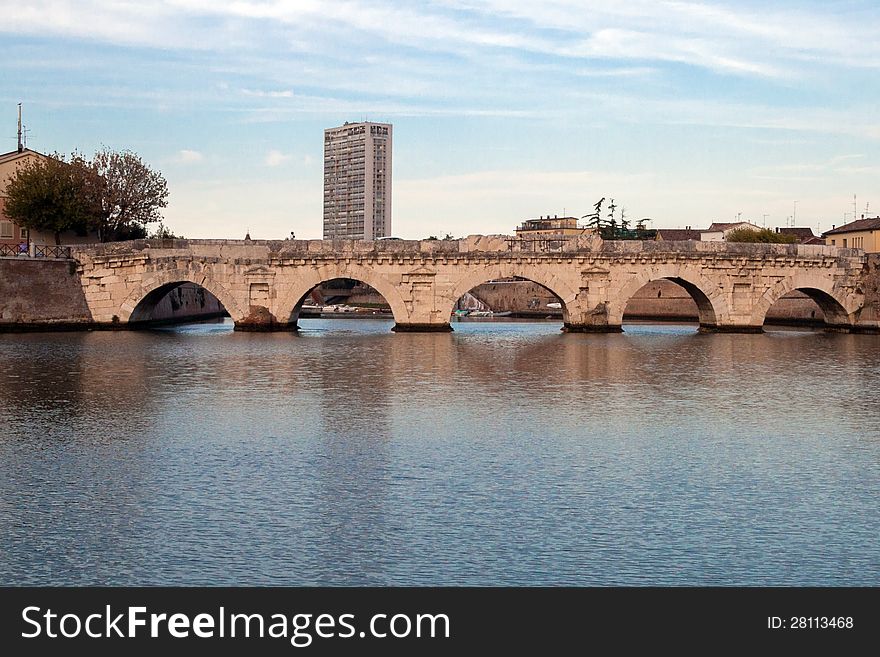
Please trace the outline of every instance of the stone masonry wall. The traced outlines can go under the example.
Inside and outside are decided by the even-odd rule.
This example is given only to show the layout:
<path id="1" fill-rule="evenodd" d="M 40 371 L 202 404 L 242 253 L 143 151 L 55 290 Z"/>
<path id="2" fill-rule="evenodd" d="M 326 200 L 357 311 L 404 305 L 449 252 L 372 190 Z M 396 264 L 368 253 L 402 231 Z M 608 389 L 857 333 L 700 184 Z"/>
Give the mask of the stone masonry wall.
<path id="1" fill-rule="evenodd" d="M 880 254 L 868 254 L 864 272 L 862 278 L 865 296 L 864 305 L 860 313 L 860 324 L 867 327 L 880 327 Z"/>
<path id="2" fill-rule="evenodd" d="M 173 290 L 159 301 L 151 313 L 150 321 L 161 322 L 178 322 L 186 320 L 221 316 L 225 314 L 225 310 L 217 299 L 208 291 L 191 283 L 184 283 Z"/>
<path id="3" fill-rule="evenodd" d="M 60 328 L 88 325 L 92 319 L 75 265 L 72 261 L 20 258 L 0 258 L 0 330 L 31 328 L 35 324 Z"/>

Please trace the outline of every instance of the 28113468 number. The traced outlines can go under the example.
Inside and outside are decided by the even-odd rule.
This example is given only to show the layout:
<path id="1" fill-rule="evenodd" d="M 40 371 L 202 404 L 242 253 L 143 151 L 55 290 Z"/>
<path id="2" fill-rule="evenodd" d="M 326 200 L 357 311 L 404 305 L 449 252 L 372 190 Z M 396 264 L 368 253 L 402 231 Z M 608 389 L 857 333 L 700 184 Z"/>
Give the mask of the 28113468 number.
<path id="1" fill-rule="evenodd" d="M 830 617 L 822 616 L 793 616 L 788 618 L 784 618 L 776 616 L 767 617 L 768 629 L 852 629 L 854 626 L 854 619 L 850 616 L 834 616 Z"/>

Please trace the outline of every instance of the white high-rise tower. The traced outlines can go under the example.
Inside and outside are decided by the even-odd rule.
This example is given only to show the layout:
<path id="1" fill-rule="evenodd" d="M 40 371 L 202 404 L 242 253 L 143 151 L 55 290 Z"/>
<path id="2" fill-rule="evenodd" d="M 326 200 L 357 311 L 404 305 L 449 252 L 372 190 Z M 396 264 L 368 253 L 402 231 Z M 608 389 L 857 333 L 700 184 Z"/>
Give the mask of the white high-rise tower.
<path id="1" fill-rule="evenodd" d="M 392 124 L 364 122 L 350 123 L 324 130 L 324 184 L 323 239 L 373 239 L 391 234 L 392 151 Z"/>

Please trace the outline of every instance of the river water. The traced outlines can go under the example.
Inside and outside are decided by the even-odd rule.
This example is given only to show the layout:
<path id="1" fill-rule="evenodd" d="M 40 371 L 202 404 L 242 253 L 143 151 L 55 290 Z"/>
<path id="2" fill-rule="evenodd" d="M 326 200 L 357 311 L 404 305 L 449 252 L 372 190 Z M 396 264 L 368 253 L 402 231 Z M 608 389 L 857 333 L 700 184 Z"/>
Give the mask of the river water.
<path id="1" fill-rule="evenodd" d="M 880 585 L 880 337 L 777 330 L 761 335 L 698 335 L 693 326 L 628 325 L 623 335 L 565 335 L 552 322 L 458 323 L 453 334 L 392 334 L 387 320 L 303 320 L 300 335 L 234 333 L 229 323 L 208 323 L 145 332 L 0 335 L 0 584 L 535 585 Z"/>

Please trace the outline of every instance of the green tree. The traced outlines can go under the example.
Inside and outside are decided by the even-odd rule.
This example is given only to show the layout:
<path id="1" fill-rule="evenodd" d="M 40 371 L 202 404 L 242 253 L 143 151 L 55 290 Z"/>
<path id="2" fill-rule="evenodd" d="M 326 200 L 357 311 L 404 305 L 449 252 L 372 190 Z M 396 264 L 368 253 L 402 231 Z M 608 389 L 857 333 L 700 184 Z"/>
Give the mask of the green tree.
<path id="1" fill-rule="evenodd" d="M 141 232 L 133 229 L 140 227 L 145 235 L 147 224 L 162 220 L 160 209 L 166 207 L 168 194 L 167 183 L 161 173 L 152 170 L 137 154 L 126 150 L 118 152 L 105 148 L 97 152 L 89 164 L 98 184 L 89 190 L 91 196 L 90 203 L 96 208 L 97 220 L 94 226 L 97 230 L 102 241 L 107 241 L 125 233 Z"/>
<path id="2" fill-rule="evenodd" d="M 615 217 L 615 212 L 616 206 L 612 198 L 608 208 L 608 219 L 607 226 L 609 230 L 609 238 L 613 239 L 617 231 L 617 223 Z"/>
<path id="3" fill-rule="evenodd" d="M 88 190 L 95 182 L 91 171 L 74 157 L 71 162 L 66 162 L 63 156 L 56 154 L 44 159 L 31 160 L 18 169 L 7 185 L 6 215 L 21 226 L 31 230 L 48 231 L 54 234 L 56 244 L 61 244 L 61 233 L 72 230 L 82 233 L 98 219 Z"/>
<path id="4" fill-rule="evenodd" d="M 734 230 L 727 234 L 726 239 L 727 242 L 731 242 L 768 243 L 793 243 L 797 241 L 795 236 L 786 234 L 778 233 L 770 229 L 765 228 L 757 230 L 746 228 L 740 228 Z"/>
<path id="5" fill-rule="evenodd" d="M 156 230 L 148 235 L 146 236 L 152 239 L 185 239 L 184 235 L 177 235 L 169 228 L 160 223 Z"/>
<path id="6" fill-rule="evenodd" d="M 601 234 L 604 224 L 601 214 L 602 210 L 602 206 L 605 201 L 605 197 L 603 197 L 595 203 L 593 213 L 583 216 L 582 219 L 587 219 L 587 225 L 595 230 L 597 234 Z"/>

